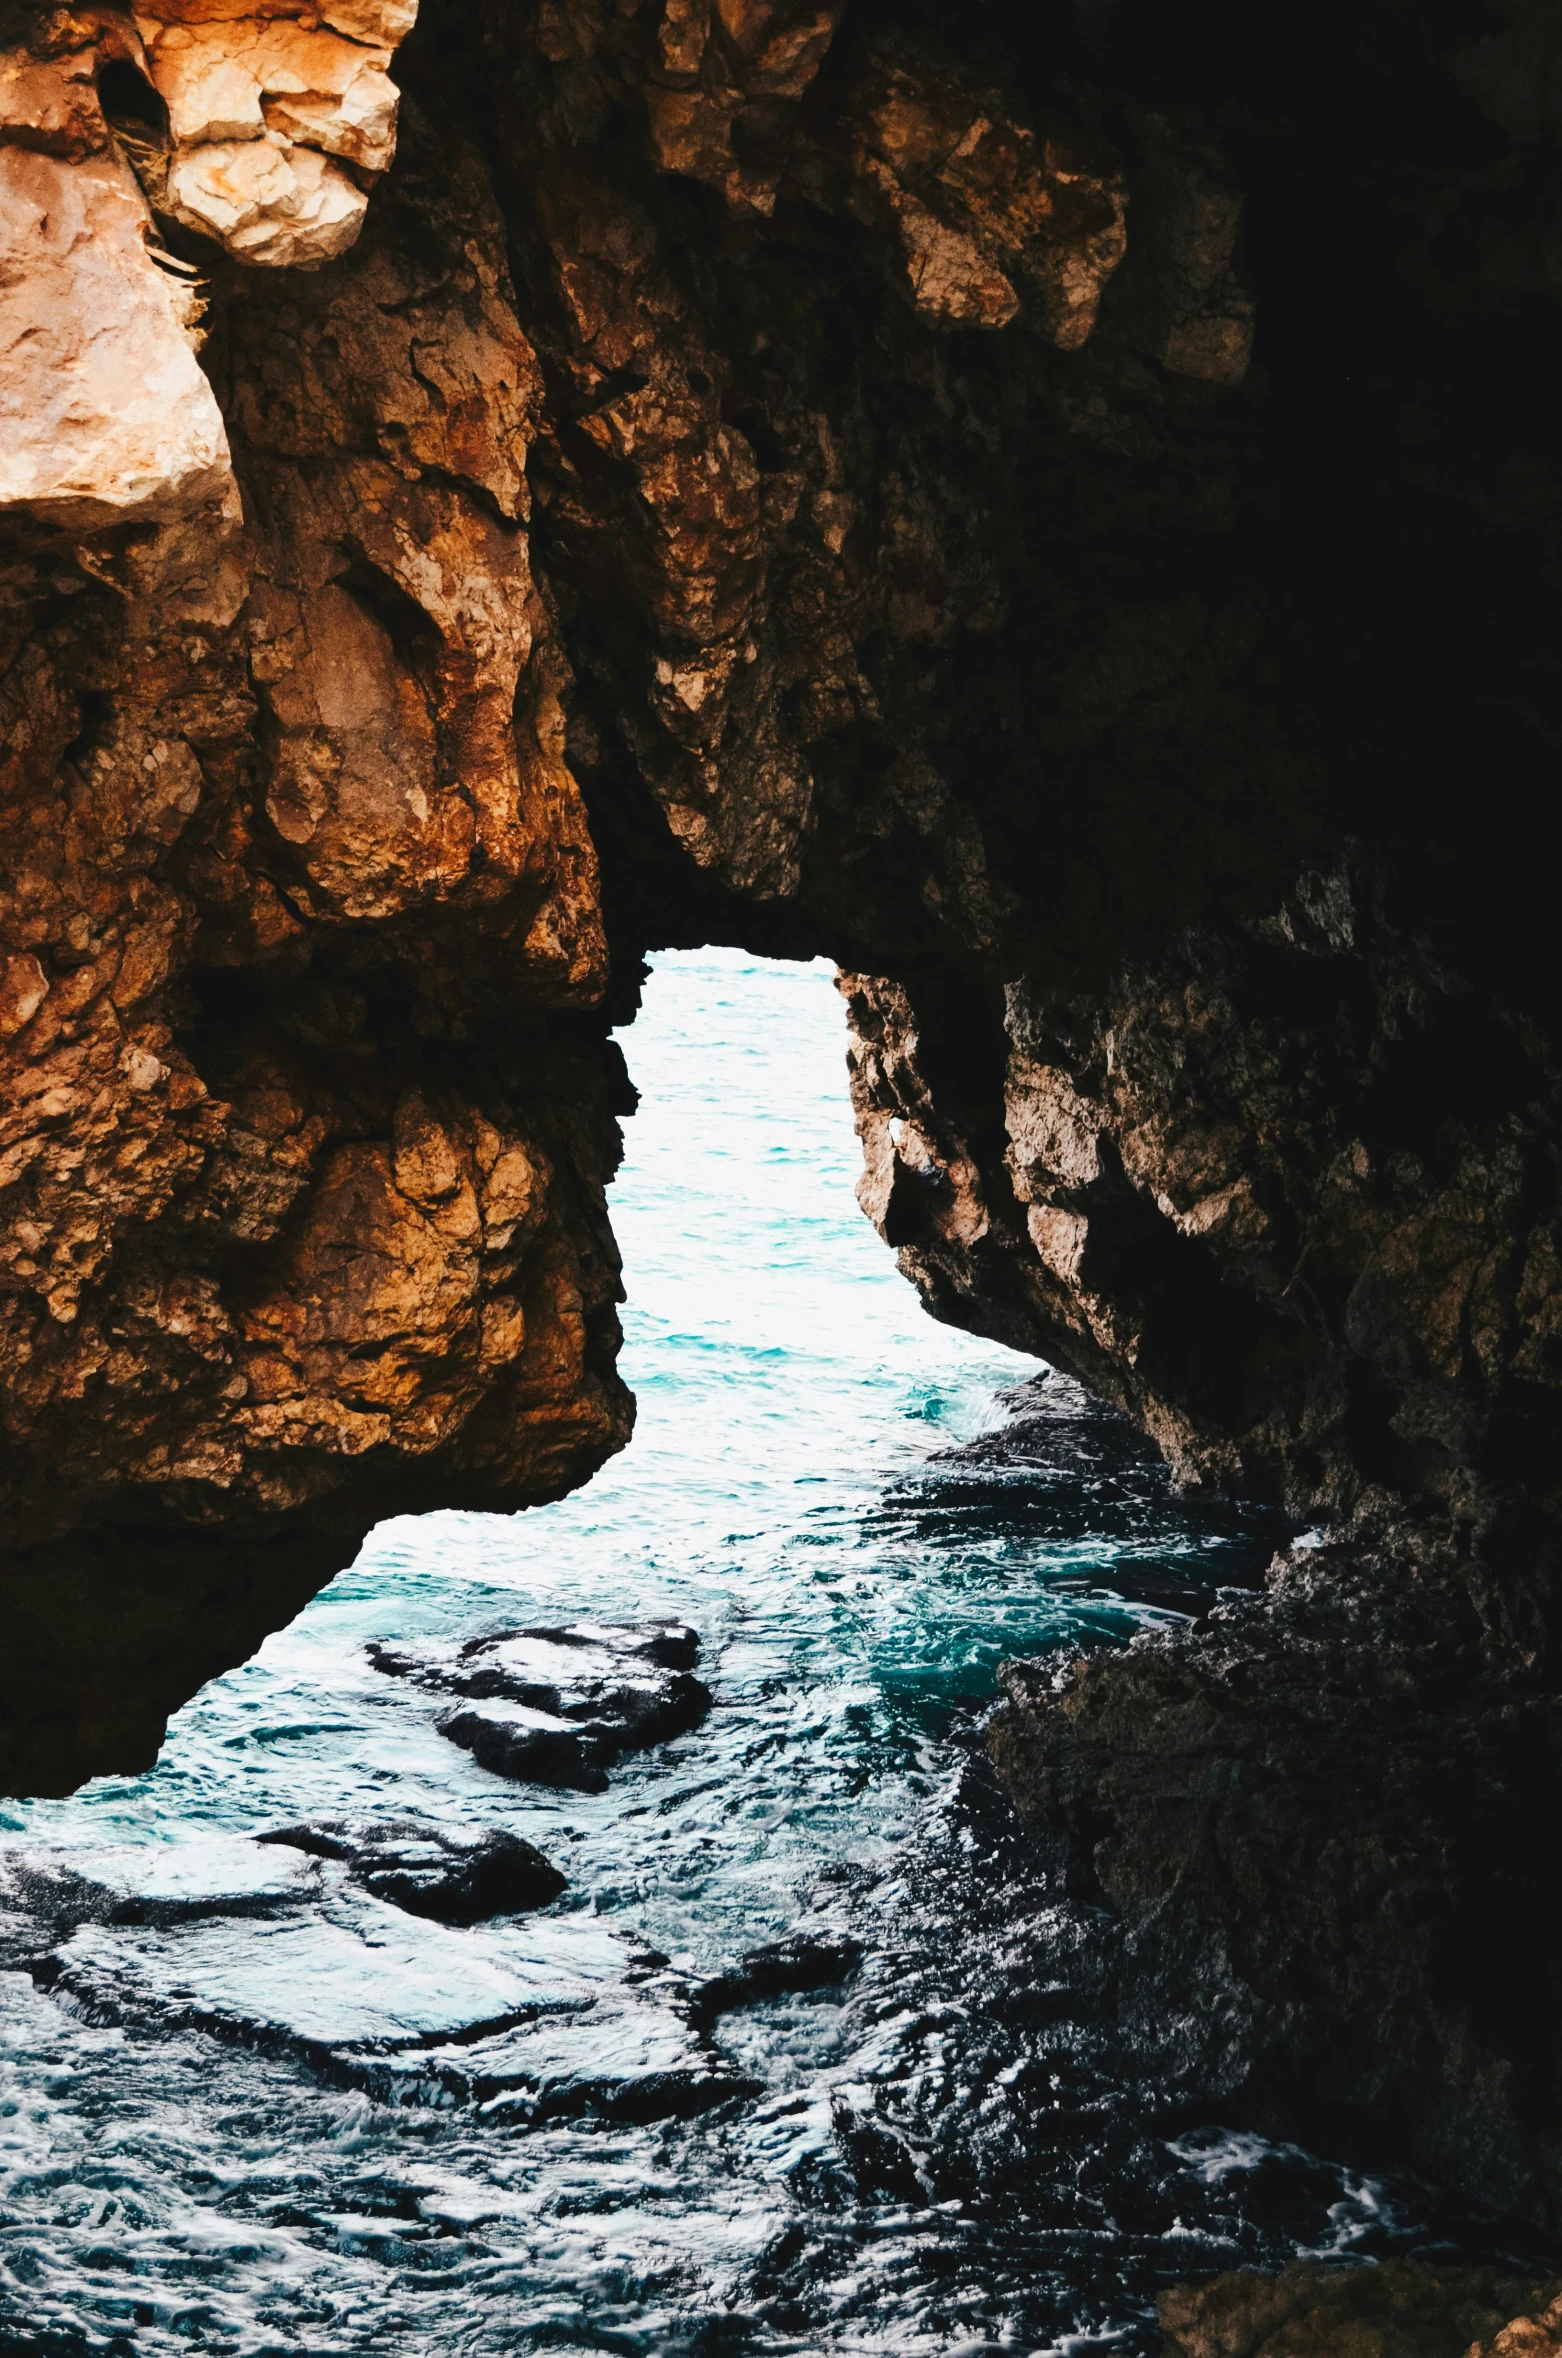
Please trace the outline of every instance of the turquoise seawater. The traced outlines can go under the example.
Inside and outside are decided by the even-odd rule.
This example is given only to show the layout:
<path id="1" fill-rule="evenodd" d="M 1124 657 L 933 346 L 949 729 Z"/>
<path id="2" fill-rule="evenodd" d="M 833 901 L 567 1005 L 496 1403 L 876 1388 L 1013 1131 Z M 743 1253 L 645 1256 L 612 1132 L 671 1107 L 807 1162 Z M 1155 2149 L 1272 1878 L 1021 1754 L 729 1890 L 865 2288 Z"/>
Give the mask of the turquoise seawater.
<path id="1" fill-rule="evenodd" d="M 1300 2249 L 1348 2251 L 1415 2231 L 1405 2191 L 1217 2127 L 1158 2134 L 1143 2092 L 1114 2076 L 1086 1927 L 1051 1894 L 980 1765 L 979 1732 L 1002 1657 L 1113 1641 L 1262 1564 L 1272 1533 L 1182 1506 L 1138 1444 L 1035 1362 L 931 1322 L 858 1211 L 840 1006 L 828 969 L 705 951 L 660 956 L 624 1048 L 641 1097 L 611 1208 L 627 1266 L 624 1371 L 640 1402 L 634 1443 L 579 1495 L 517 1519 L 453 1514 L 388 1522 L 304 1615 L 178 1715 L 156 1771 L 51 1803 L 6 1806 L 0 1833 L 12 1859 L 80 1854 L 184 1846 L 330 1815 L 504 1827 L 537 1843 L 570 1879 L 545 1922 L 626 1933 L 697 1976 L 802 1923 L 859 1939 L 865 1961 L 844 1986 L 728 2014 L 716 2038 L 756 2091 L 692 2120 L 563 2122 L 527 2130 L 473 2106 L 382 2105 L 291 2053 L 72 2009 L 26 1969 L 22 1934 L 0 1983 L 0 2323 L 18 2350 L 229 2353 L 962 2352 L 1154 2346 L 1146 2318 L 1156 2282 Z M 437 1734 L 429 1699 L 369 1666 L 370 1639 L 470 1636 L 511 1624 L 662 1616 L 693 1624 L 716 1707 L 695 1733 L 624 1761 L 602 1795 L 549 1791 L 497 1778 Z"/>

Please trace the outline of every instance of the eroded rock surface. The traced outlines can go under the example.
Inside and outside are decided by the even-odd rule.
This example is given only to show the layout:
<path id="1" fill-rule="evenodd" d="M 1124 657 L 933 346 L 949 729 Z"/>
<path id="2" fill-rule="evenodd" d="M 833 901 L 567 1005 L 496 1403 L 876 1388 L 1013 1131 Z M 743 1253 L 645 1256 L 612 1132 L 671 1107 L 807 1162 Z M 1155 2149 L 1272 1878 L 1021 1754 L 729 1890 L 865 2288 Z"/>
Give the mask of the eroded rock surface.
<path id="1" fill-rule="evenodd" d="M 526 561 L 524 459 L 540 389 L 480 166 L 425 139 L 424 162 L 333 276 L 235 272 L 225 304 L 226 439 L 245 507 L 241 542 L 202 530 L 204 604 L 168 575 L 160 513 L 76 539 L 81 519 L 29 505 L 12 544 L 6 696 L 5 1230 L 10 1655 L 3 1676 L 13 1782 L 64 1786 L 88 1764 L 150 1761 L 168 1708 L 306 1599 L 406 1478 L 405 1500 L 556 1496 L 625 1438 L 630 1407 L 614 1375 L 616 1260 L 601 1193 L 616 1160 L 614 1060 L 572 1027 L 607 978 L 591 839 L 561 745 L 560 661 Z M 440 1490 L 453 1456 L 473 1471 Z"/>
<path id="2" fill-rule="evenodd" d="M 1228 2274 L 1200 2288 L 1175 2287 L 1159 2299 L 1165 2358 L 1286 2358 L 1445 2358 L 1547 2358 L 1562 2323 L 1555 2280 L 1530 2284 L 1488 2268 L 1446 2267 L 1391 2260 L 1378 2266 L 1339 2269 L 1299 2261 L 1273 2279 L 1249 2272 Z"/>
<path id="3" fill-rule="evenodd" d="M 879 5 L 562 5 L 224 14 L 200 6 L 43 13 L 7 7 L 3 165 L 54 228 L 20 248 L 59 296 L 39 337 L 11 261 L 1 294 L 18 367 L 47 379 L 6 414 L 4 981 L 5 1778 L 34 1790 L 151 1759 L 166 1709 L 298 1607 L 382 1513 L 437 1504 L 517 1506 L 578 1483 L 626 1434 L 605 1200 L 626 1093 L 606 1029 L 631 1011 L 642 951 L 703 938 L 836 959 L 846 971 L 866 1204 L 934 1311 L 1049 1356 L 1137 1417 L 1187 1480 L 1247 1491 L 1329 1527 L 1258 1603 L 1057 1683 L 1020 1671 L 996 1742 L 1011 1782 L 1081 1884 L 1120 1913 L 1148 2041 L 1177 2013 L 1181 2086 L 1288 2120 L 1302 2096 L 1470 2184 L 1556 2217 L 1554 1945 L 1537 1936 L 1548 1874 L 1520 1834 L 1554 1810 L 1559 1098 L 1550 872 L 1532 848 L 1558 755 L 1555 102 L 1540 0 L 1327 11 L 1300 45 L 1230 12 Z M 167 365 L 166 415 L 115 395 Z M 471 1716 L 542 1706 L 466 1694 Z"/>

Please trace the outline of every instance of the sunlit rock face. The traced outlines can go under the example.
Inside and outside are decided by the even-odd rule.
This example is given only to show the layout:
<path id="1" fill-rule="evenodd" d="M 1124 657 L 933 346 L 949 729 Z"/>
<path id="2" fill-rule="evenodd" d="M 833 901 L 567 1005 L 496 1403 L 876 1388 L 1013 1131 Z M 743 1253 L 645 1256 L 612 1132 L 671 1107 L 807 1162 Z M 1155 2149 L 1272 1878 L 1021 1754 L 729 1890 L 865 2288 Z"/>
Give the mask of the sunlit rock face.
<path id="1" fill-rule="evenodd" d="M 1540 7 L 1336 11 L 1292 54 L 1259 21 L 1120 5 L 1059 12 L 592 0 L 246 12 L 170 5 L 6 14 L 7 354 L 3 947 L 8 1779 L 33 1788 L 150 1758 L 167 1708 L 297 1607 L 380 1513 L 428 1503 L 516 1506 L 578 1483 L 626 1433 L 605 1199 L 623 1087 L 605 1028 L 631 1011 L 644 948 L 710 938 L 837 958 L 845 970 L 866 1207 L 936 1312 L 1059 1360 L 1142 1421 L 1185 1479 L 1257 1491 L 1329 1526 L 1329 1542 L 1212 1634 L 1054 1682 L 1020 1670 L 995 1745 L 1015 1793 L 1084 1885 L 1136 1926 L 1145 2038 L 1176 2020 L 1186 2086 L 1289 2122 L 1306 2100 L 1536 2211 L 1555 2209 L 1553 1989 L 1541 1867 L 1505 1829 L 1552 1809 L 1559 1134 L 1549 879 L 1532 818 L 1556 765 L 1553 93 Z"/>
<path id="2" fill-rule="evenodd" d="M 475 159 L 433 154 L 330 272 L 254 268 L 277 255 L 181 240 L 179 207 L 153 218 L 133 173 L 146 142 L 108 127 L 78 47 L 28 63 L 16 140 L 0 150 L 16 199 L 7 283 L 6 872 L 4 904 L 6 1513 L 16 1642 L 6 1671 L 7 1779 L 47 1787 L 153 1758 L 168 1708 L 305 1600 L 389 1501 L 556 1496 L 624 1440 L 630 1407 L 614 1375 L 616 1262 L 601 1191 L 617 1157 L 612 1068 L 560 1019 L 599 1000 L 608 974 L 593 849 L 563 743 L 561 657 L 528 561 L 525 467 L 541 386 L 511 295 L 493 202 Z M 249 20 L 212 19 L 191 38 L 249 40 Z M 190 333 L 209 304 L 201 362 Z"/>

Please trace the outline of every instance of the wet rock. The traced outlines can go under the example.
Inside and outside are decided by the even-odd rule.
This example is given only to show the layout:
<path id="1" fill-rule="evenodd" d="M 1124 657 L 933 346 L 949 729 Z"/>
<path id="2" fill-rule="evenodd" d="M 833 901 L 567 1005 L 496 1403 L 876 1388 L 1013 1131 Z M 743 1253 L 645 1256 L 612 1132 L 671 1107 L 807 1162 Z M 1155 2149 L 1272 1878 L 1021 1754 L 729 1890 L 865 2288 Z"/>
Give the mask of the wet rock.
<path id="1" fill-rule="evenodd" d="M 237 1835 L 166 1843 L 108 1845 L 88 1851 L 20 1846 L 0 1852 L 0 1905 L 6 1920 L 5 1943 L 12 1956 L 31 1956 L 63 1932 L 85 1924 L 172 1928 L 210 1918 L 275 1917 L 319 1896 L 322 1886 L 319 1865 L 312 1857 L 268 1857 Z"/>
<path id="2" fill-rule="evenodd" d="M 1200 2287 L 1174 2286 L 1159 2298 L 1164 2358 L 1545 2358 L 1562 2343 L 1562 2285 L 1555 2278 L 1541 2285 L 1507 2277 L 1492 2268 L 1440 2267 L 1391 2259 L 1379 2266 L 1340 2268 L 1299 2261 L 1273 2278 L 1250 2272 L 1232 2273 Z"/>
<path id="3" fill-rule="evenodd" d="M 695 2001 L 702 2015 L 709 2017 L 778 1996 L 806 1993 L 839 1985 L 854 1972 L 863 1955 L 861 1944 L 847 1935 L 797 1933 L 747 1953 L 734 1967 L 699 1986 Z"/>
<path id="4" fill-rule="evenodd" d="M 359 2087 L 380 2103 L 475 2106 L 517 2128 L 580 2116 L 638 2122 L 691 2115 L 757 2090 L 710 2045 L 688 1984 L 655 1956 L 585 1918 L 537 1919 L 490 1933 L 449 1927 L 498 1892 L 513 1910 L 518 1862 L 499 1841 L 435 1842 L 385 1827 L 378 1845 L 355 1828 L 320 1825 L 268 1838 L 269 1851 L 251 1843 L 197 1845 L 171 1870 L 153 1857 L 82 1855 L 18 1867 L 2 1858 L 4 1951 L 60 2003 L 87 2021 L 149 2032 L 195 2031 L 293 2059 L 337 2085 Z M 537 1870 L 562 1883 L 528 1845 L 515 1845 L 529 1890 Z"/>
<path id="5" fill-rule="evenodd" d="M 901 2135 L 841 2100 L 832 2106 L 831 2117 L 835 2142 L 860 2198 L 920 2206 L 927 2200 L 927 2188 L 914 2154 Z"/>
<path id="6" fill-rule="evenodd" d="M 425 1922 L 327 1875 L 318 1904 L 263 1919 L 213 1915 L 172 1927 L 87 1923 L 31 1967 L 37 1981 L 90 2020 L 153 2029 L 195 2029 L 323 2066 L 335 2055 L 484 2035 L 543 2013 L 584 2007 L 622 1976 L 631 1959 L 625 1944 L 587 1922 L 531 1922 L 500 1935 Z"/>
<path id="7" fill-rule="evenodd" d="M 488 2118 L 523 2127 L 588 2116 L 631 2123 L 690 2116 L 759 2091 L 760 2083 L 737 2071 L 704 2043 L 686 2011 L 642 1993 L 606 1995 L 578 2015 L 541 2019 L 472 2043 L 414 2050 L 358 2062 L 345 2059 L 349 2074 L 379 2101 L 398 2103 L 471 2103 L 481 2106 Z"/>
<path id="8" fill-rule="evenodd" d="M 414 1914 L 450 1924 L 464 1924 L 546 1906 L 566 1888 L 566 1879 L 535 1846 L 502 1830 L 453 1832 L 411 1819 L 374 1824 L 321 1821 L 269 1831 L 255 1839 L 266 1845 L 281 1845 L 346 1864 L 352 1877 L 376 1897 Z"/>
<path id="9" fill-rule="evenodd" d="M 442 1736 L 471 1752 L 480 1765 L 494 1773 L 520 1781 L 591 1793 L 605 1792 L 608 1782 L 604 1760 L 616 1758 L 616 1748 L 609 1743 L 600 1749 L 593 1737 L 546 1713 L 520 1705 L 491 1704 L 471 1707 L 442 1716 L 435 1724 Z"/>
<path id="10" fill-rule="evenodd" d="M 1261 1593 L 1225 1597 L 1198 1628 L 1143 1637 L 1116 1653 L 1006 1665 L 988 1749 L 1042 1859 L 1113 1930 L 1114 2016 L 1143 2073 L 1175 2096 L 1275 2124 L 1316 2143 L 1345 2117 L 1385 2117 L 1431 2174 L 1485 2187 L 1494 2204 L 1554 2217 L 1562 2153 L 1552 2109 L 1528 2093 L 1551 2085 L 1558 1990 L 1550 1868 L 1530 1829 L 1562 1810 L 1562 1741 L 1534 1637 L 1547 1611 L 1541 1572 L 1495 1533 L 1482 1545 L 1383 1511 L 1276 1558 Z"/>
<path id="11" fill-rule="evenodd" d="M 696 1633 L 680 1622 L 590 1624 L 503 1631 L 457 1644 L 416 1647 L 370 1646 L 370 1658 L 380 1670 L 436 1693 L 472 1698 L 467 1707 L 447 1713 L 436 1723 L 443 1734 L 498 1774 L 530 1782 L 594 1792 L 605 1789 L 608 1771 L 622 1754 L 672 1739 L 697 1727 L 711 1706 L 711 1691 L 689 1671 L 699 1652 Z"/>
<path id="12" fill-rule="evenodd" d="M 1274 1557 L 1262 1597 L 1223 1599 L 1195 1628 L 1089 1661 L 1013 1667 L 990 1750 L 1027 1824 L 1077 1895 L 1114 1913 L 1122 1931 L 1119 2013 L 1150 2076 L 1308 2139 L 1391 2118 L 1398 2151 L 1498 2205 L 1562 2221 L 1562 2150 L 1552 2108 L 1521 2093 L 1552 2082 L 1560 1977 L 1549 1935 L 1550 1875 L 1523 1824 L 1555 1814 L 1562 1785 L 1553 1499 L 1543 1491 L 1559 1425 L 1548 1338 L 1558 1318 L 1553 1189 L 1562 1124 L 1562 1071 L 1552 1046 L 1396 922 L 1382 875 L 1344 858 L 1245 926 L 1194 930 L 1078 995 L 1024 976 L 1005 989 L 1001 1147 L 941 1112 L 927 1062 L 935 1012 L 902 986 L 849 981 L 865 1207 L 941 1314 L 1043 1351 L 1146 1427 L 1189 1489 L 1236 1491 L 1316 1522 L 1315 1543 Z"/>

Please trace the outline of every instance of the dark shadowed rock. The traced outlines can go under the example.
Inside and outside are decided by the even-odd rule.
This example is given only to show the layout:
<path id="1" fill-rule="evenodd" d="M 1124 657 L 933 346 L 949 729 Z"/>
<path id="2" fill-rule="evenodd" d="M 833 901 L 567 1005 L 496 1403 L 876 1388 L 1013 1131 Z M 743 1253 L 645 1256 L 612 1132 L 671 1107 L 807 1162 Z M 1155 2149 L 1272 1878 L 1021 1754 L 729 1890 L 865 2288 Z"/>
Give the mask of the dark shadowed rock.
<path id="1" fill-rule="evenodd" d="M 535 1783 L 595 1792 L 605 1789 L 607 1772 L 621 1755 L 688 1733 L 711 1708 L 710 1690 L 689 1671 L 698 1654 L 698 1636 L 681 1622 L 585 1623 L 504 1631 L 459 1643 L 413 1647 L 374 1645 L 368 1649 L 376 1668 L 439 1695 L 471 1698 L 466 1706 L 437 1720 L 440 1732 L 498 1774 Z"/>
<path id="2" fill-rule="evenodd" d="M 700 1985 L 695 2001 L 701 2014 L 709 2017 L 778 1996 L 806 1993 L 839 1985 L 855 1970 L 863 1955 L 861 1944 L 848 1936 L 795 1934 L 747 1953 L 732 1969 Z"/>
<path id="3" fill-rule="evenodd" d="M 375 1895 L 414 1914 L 451 1924 L 466 1924 L 547 1905 L 566 1888 L 566 1878 L 530 1842 L 503 1831 L 450 1832 L 412 1819 L 377 1825 L 324 1820 L 270 1831 L 255 1838 L 263 1844 L 284 1846 L 345 1863 L 354 1879 Z"/>

